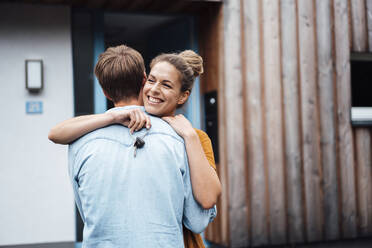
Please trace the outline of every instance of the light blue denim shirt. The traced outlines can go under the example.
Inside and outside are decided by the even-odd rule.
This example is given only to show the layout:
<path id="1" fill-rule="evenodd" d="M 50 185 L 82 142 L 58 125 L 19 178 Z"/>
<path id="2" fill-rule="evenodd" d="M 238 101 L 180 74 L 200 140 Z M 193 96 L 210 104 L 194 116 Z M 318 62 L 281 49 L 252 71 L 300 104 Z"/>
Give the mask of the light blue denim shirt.
<path id="1" fill-rule="evenodd" d="M 217 214 L 215 208 L 204 210 L 195 200 L 192 193 L 189 170 L 184 142 L 167 123 L 158 118 L 150 116 L 152 126 L 149 131 L 142 130 L 131 135 L 128 128 L 118 125 L 112 125 L 92 132 L 82 137 L 69 146 L 69 174 L 73 186 L 76 202 L 84 223 L 83 240 L 83 247 L 90 248 L 94 247 L 115 248 L 131 247 L 136 248 L 148 248 L 155 247 L 168 248 L 184 247 L 182 232 L 182 222 L 189 229 L 196 233 L 202 232 Z M 142 136 L 148 132 L 144 138 L 145 144 L 143 148 L 137 150 L 136 158 L 134 154 L 133 142 L 136 136 Z M 127 108 L 133 108 L 139 106 L 128 106 Z M 122 108 L 115 108 L 110 111 L 114 111 Z"/>

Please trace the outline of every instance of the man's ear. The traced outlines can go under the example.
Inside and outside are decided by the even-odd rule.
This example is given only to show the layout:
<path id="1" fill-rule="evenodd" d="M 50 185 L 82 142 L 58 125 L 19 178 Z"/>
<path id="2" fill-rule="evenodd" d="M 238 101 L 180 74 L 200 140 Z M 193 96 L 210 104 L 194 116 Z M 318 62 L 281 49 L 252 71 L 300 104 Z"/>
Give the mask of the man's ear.
<path id="1" fill-rule="evenodd" d="M 109 96 L 105 90 L 103 90 L 103 92 L 106 98 L 110 100 L 111 102 L 112 100 L 111 96 L 110 98 Z"/>
<path id="2" fill-rule="evenodd" d="M 181 93 L 181 95 L 177 102 L 178 105 L 180 105 L 184 104 L 187 100 L 190 94 L 190 91 L 188 90 L 184 91 L 186 92 Z"/>
<path id="3" fill-rule="evenodd" d="M 147 76 L 145 71 L 144 74 L 144 75 L 142 83 L 142 87 L 143 87 L 147 80 Z"/>

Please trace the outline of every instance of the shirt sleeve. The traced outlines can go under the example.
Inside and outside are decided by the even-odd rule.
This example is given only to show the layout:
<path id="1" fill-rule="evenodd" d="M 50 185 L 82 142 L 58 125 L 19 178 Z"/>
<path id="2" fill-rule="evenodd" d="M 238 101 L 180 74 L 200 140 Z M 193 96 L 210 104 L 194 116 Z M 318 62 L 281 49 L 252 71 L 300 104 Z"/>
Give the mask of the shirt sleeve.
<path id="1" fill-rule="evenodd" d="M 214 156 L 212 145 L 211 141 L 209 137 L 204 131 L 197 129 L 195 129 L 199 137 L 203 150 L 208 161 L 211 167 L 212 166 L 216 171 L 216 166 Z"/>
<path id="2" fill-rule="evenodd" d="M 186 166 L 185 174 L 184 172 L 183 177 L 185 191 L 184 208 L 183 223 L 185 227 L 195 233 L 199 233 L 203 232 L 210 222 L 216 217 L 217 211 L 215 206 L 210 209 L 203 209 L 199 203 L 195 199 L 192 192 L 191 182 L 189 168 L 190 167 Z M 184 156 L 186 165 L 188 164 L 186 150 Z"/>

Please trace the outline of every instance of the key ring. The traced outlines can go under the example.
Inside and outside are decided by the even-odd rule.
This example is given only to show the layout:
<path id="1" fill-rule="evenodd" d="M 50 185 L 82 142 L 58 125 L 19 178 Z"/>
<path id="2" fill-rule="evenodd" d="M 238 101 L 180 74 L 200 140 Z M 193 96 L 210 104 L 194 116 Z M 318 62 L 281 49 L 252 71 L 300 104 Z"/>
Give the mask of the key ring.
<path id="1" fill-rule="evenodd" d="M 149 131 L 148 128 L 143 136 L 142 134 L 142 137 L 137 136 L 134 140 L 134 138 L 129 129 L 129 133 L 133 141 L 134 153 L 134 157 L 136 157 L 136 152 L 137 148 L 139 149 L 143 147 L 145 145 L 145 141 L 143 140 L 146 135 L 147 135 Z"/>

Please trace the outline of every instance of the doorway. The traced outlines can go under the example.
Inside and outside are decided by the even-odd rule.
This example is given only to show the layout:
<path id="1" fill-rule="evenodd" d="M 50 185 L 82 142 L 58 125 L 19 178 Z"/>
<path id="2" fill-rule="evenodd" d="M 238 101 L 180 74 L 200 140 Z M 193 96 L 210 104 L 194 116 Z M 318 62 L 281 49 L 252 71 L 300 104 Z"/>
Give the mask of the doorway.
<path id="1" fill-rule="evenodd" d="M 185 15 L 166 15 L 123 13 L 104 13 L 104 39 L 105 49 L 109 47 L 124 44 L 129 46 L 135 49 L 141 53 L 144 59 L 147 73 L 149 73 L 149 64 L 154 57 L 162 53 L 169 53 L 182 51 L 188 49 L 198 52 L 197 32 L 195 30 L 196 23 L 194 17 Z M 201 107 L 200 96 L 200 83 L 198 78 L 194 85 L 192 93 L 188 101 L 177 113 L 182 113 L 190 120 L 194 127 L 201 128 L 201 116 L 200 111 Z M 108 100 L 107 104 L 108 108 L 114 107 L 112 103 Z"/>

